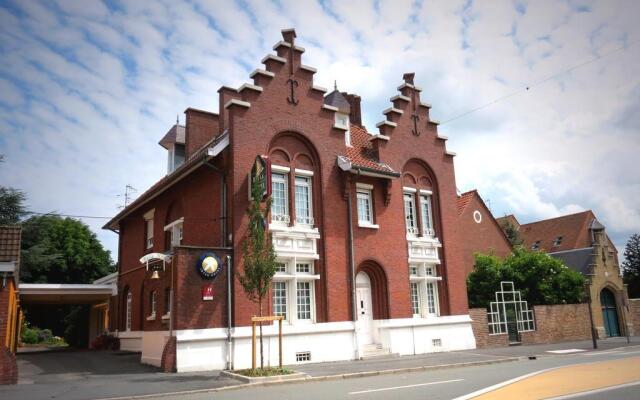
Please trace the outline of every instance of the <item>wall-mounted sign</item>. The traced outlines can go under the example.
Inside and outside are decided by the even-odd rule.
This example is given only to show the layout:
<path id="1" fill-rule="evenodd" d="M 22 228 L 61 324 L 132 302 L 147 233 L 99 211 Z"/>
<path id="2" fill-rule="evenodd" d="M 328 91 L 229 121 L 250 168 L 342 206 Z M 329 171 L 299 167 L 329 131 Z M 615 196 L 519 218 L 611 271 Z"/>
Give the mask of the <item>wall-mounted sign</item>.
<path id="1" fill-rule="evenodd" d="M 213 285 L 211 284 L 207 284 L 202 287 L 202 300 L 205 301 L 209 301 L 213 300 Z"/>
<path id="2" fill-rule="evenodd" d="M 203 279 L 213 279 L 222 271 L 223 265 L 221 260 L 218 256 L 213 253 L 203 253 L 199 258 L 197 263 L 196 268 L 198 272 Z"/>
<path id="3" fill-rule="evenodd" d="M 263 198 L 264 199 L 271 195 L 271 164 L 269 159 L 265 156 L 258 155 L 255 160 L 251 171 L 250 180 L 249 192 L 251 193 L 251 189 L 256 179 L 260 181 L 262 186 Z"/>

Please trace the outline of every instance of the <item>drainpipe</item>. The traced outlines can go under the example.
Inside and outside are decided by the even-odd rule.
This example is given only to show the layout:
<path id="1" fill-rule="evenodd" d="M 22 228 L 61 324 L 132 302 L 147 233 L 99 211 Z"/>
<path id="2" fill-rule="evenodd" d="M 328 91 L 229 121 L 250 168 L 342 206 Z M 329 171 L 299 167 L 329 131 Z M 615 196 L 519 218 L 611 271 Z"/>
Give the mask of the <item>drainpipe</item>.
<path id="1" fill-rule="evenodd" d="M 232 295 L 231 297 L 233 271 L 232 267 L 231 256 L 227 255 L 227 318 L 228 325 L 227 334 L 227 370 L 233 370 L 232 343 L 232 323 L 231 319 L 232 315 Z"/>
<path id="2" fill-rule="evenodd" d="M 349 238 L 350 264 L 352 300 L 352 307 L 354 326 L 354 334 L 356 351 L 355 352 L 356 359 L 360 359 L 360 353 L 357 328 L 357 304 L 356 293 L 355 270 L 355 259 L 354 248 L 353 233 L 352 210 L 352 203 L 351 186 L 348 189 L 348 216 Z M 357 171 L 357 179 L 360 174 L 359 168 Z"/>

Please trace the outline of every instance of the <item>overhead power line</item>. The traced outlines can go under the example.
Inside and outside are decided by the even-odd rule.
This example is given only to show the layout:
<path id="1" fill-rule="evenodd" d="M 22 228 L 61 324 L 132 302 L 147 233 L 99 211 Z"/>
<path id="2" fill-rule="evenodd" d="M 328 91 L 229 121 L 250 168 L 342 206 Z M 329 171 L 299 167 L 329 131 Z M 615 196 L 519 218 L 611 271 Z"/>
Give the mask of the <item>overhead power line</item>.
<path id="1" fill-rule="evenodd" d="M 497 103 L 519 94 L 528 91 L 533 88 L 568 73 L 585 66 L 623 50 L 627 49 L 640 42 L 640 40 L 636 40 L 625 45 L 599 55 L 593 58 L 565 69 L 543 79 L 528 84 L 523 87 L 489 102 L 445 120 L 441 122 L 441 125 L 460 119 Z"/>

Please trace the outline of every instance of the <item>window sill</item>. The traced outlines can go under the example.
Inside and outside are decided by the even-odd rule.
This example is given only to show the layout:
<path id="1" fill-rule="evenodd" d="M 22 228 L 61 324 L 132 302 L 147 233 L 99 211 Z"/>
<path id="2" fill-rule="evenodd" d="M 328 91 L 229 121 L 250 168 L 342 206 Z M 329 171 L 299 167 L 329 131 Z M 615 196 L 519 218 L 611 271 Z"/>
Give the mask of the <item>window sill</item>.
<path id="1" fill-rule="evenodd" d="M 163 321 L 171 319 L 170 318 L 170 313 L 166 313 L 168 314 L 164 314 L 161 318 Z"/>
<path id="2" fill-rule="evenodd" d="M 156 320 L 156 315 L 154 314 L 152 314 L 146 318 L 147 321 L 151 321 Z"/>
<path id="3" fill-rule="evenodd" d="M 379 225 L 377 224 L 371 224 L 359 222 L 358 225 L 358 227 L 362 228 L 373 229 L 379 229 Z"/>

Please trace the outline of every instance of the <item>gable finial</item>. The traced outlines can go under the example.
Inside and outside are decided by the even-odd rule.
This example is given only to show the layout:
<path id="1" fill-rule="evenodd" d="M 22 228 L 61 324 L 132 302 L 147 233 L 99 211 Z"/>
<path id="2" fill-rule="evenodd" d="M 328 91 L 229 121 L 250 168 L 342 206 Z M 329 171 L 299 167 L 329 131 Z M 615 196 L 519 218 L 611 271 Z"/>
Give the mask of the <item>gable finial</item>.
<path id="1" fill-rule="evenodd" d="M 334 80 L 334 90 L 337 90 L 337 80 Z"/>
<path id="2" fill-rule="evenodd" d="M 177 114 L 176 121 L 176 125 L 179 125 L 179 114 Z"/>

